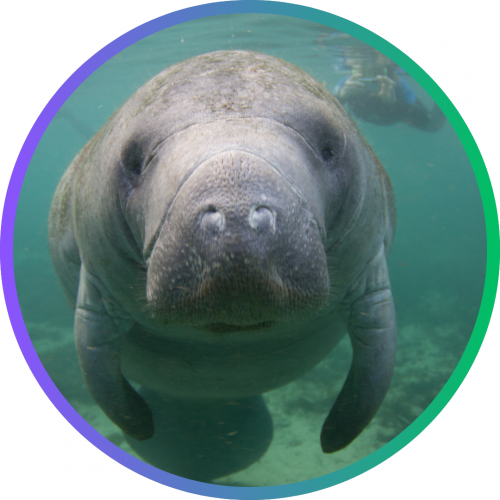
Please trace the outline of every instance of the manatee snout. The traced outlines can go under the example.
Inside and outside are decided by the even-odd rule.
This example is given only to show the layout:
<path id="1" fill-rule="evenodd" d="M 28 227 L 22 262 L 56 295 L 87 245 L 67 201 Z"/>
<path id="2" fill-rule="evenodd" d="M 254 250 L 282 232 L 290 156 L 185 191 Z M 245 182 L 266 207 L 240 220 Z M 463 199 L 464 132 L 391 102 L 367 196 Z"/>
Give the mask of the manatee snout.
<path id="1" fill-rule="evenodd" d="M 242 328 L 265 324 L 278 320 L 288 320 L 314 312 L 323 306 L 328 297 L 329 283 L 326 257 L 319 227 L 300 191 L 273 166 L 257 155 L 241 151 L 227 151 L 213 156 L 199 165 L 181 186 L 167 214 L 150 258 L 148 273 L 147 297 L 154 314 L 167 322 L 178 321 L 200 326 L 229 325 Z"/>

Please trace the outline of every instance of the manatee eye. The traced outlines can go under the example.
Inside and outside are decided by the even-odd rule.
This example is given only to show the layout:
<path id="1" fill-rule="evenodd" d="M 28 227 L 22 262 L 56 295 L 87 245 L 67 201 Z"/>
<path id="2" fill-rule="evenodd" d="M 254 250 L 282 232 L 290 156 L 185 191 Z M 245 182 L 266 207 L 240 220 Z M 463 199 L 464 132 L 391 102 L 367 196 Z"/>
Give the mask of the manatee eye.
<path id="1" fill-rule="evenodd" d="M 135 178 L 139 177 L 142 172 L 145 160 L 145 153 L 141 144 L 137 140 L 133 140 L 128 142 L 122 152 L 121 159 L 121 165 L 130 176 L 130 177 Z"/>
<path id="2" fill-rule="evenodd" d="M 321 155 L 324 161 L 330 161 L 334 155 L 334 154 L 333 150 L 329 147 L 327 147 L 322 150 Z"/>
<path id="3" fill-rule="evenodd" d="M 321 157 L 326 164 L 327 169 L 331 170 L 335 169 L 342 155 L 342 150 L 338 145 L 334 143 L 329 141 L 329 144 L 322 147 L 321 152 Z"/>
<path id="4" fill-rule="evenodd" d="M 330 135 L 322 141 L 320 148 L 319 146 L 320 155 L 329 170 L 333 170 L 338 166 L 341 159 L 344 155 L 345 151 L 345 145 L 343 137 L 339 138 L 334 135 Z"/>

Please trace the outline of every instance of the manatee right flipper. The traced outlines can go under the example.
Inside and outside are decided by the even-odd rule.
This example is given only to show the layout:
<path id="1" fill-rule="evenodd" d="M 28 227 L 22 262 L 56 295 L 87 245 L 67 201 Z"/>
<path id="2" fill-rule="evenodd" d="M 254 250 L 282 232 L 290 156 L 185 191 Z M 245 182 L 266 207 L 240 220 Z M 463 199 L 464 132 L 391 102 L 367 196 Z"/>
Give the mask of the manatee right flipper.
<path id="1" fill-rule="evenodd" d="M 378 255 L 368 264 L 361 279 L 351 293 L 351 302 L 346 316 L 346 321 L 353 349 L 353 358 L 349 374 L 340 393 L 323 426 L 321 434 L 321 445 L 324 453 L 332 453 L 341 450 L 352 442 L 364 429 L 372 419 L 382 403 L 390 384 L 395 362 L 397 329 L 395 311 L 383 247 Z"/>
<path id="2" fill-rule="evenodd" d="M 105 306 L 96 278 L 89 274 L 82 263 L 75 315 L 75 338 L 78 357 L 85 381 L 91 394 L 97 403 L 110 419 L 128 435 L 138 440 L 150 439 L 154 433 L 154 427 L 152 413 L 142 397 L 137 394 L 121 373 L 120 358 L 120 345 L 122 336 L 132 325 L 133 321 L 110 316 Z"/>

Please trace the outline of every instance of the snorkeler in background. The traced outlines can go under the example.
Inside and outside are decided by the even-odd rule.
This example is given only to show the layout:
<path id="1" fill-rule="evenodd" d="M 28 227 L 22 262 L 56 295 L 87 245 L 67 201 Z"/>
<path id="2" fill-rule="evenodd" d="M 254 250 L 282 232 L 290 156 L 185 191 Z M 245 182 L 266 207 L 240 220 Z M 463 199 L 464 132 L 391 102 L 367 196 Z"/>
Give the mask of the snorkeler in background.
<path id="1" fill-rule="evenodd" d="M 390 125 L 400 121 L 418 129 L 431 132 L 439 130 L 443 125 L 446 119 L 444 114 L 435 103 L 431 111 L 419 100 L 407 81 L 398 74 L 399 67 L 381 53 L 372 49 L 371 57 L 358 57 L 352 53 L 344 59 L 344 65 L 351 69 L 351 74 L 340 80 L 333 91 L 338 100 L 353 114 L 358 118 L 365 121 L 381 125 Z"/>

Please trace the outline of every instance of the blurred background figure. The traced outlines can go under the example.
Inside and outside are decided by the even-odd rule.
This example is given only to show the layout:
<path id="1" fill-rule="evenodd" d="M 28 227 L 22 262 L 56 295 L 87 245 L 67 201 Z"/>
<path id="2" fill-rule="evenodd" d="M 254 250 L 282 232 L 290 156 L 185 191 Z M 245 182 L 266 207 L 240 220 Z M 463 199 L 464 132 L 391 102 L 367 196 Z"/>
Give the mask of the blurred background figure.
<path id="1" fill-rule="evenodd" d="M 352 42 L 356 40 L 351 37 L 347 40 L 329 40 L 325 37 L 318 43 L 328 50 L 333 49 L 331 42 L 335 43 L 333 52 L 337 71 L 350 73 L 340 80 L 333 90 L 334 94 L 347 110 L 358 119 L 380 125 L 390 125 L 398 122 L 402 122 L 421 130 L 433 132 L 439 130 L 446 120 L 445 115 L 434 102 L 430 110 L 420 101 L 408 82 L 401 75 L 405 72 L 383 54 L 364 44 Z"/>

